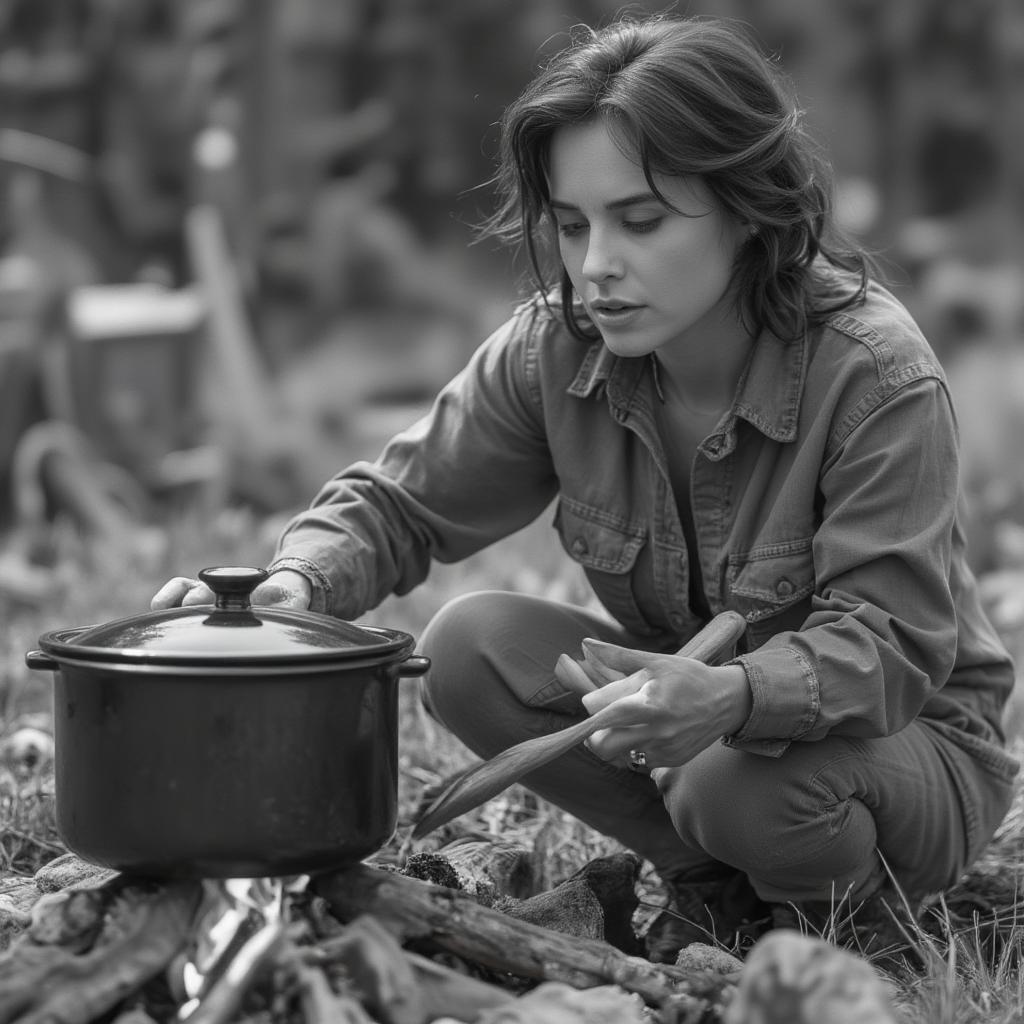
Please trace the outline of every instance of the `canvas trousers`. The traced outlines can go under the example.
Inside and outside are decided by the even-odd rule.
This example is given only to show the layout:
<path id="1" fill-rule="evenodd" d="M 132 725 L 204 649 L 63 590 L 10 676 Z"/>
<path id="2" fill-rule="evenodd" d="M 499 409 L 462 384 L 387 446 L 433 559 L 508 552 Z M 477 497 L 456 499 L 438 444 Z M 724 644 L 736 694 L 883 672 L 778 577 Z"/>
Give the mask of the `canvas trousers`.
<path id="1" fill-rule="evenodd" d="M 895 735 L 873 739 L 830 735 L 816 742 L 795 742 L 775 758 L 716 743 L 684 765 L 638 775 L 624 764 L 605 763 L 582 744 L 523 779 L 524 786 L 650 861 L 663 877 L 720 871 L 723 866 L 745 873 L 762 901 L 777 903 L 861 899 L 875 892 L 890 875 L 908 893 L 920 896 L 950 886 L 985 846 L 1010 805 L 1013 785 L 920 718 Z M 519 741 L 567 727 L 585 715 L 579 696 L 566 690 L 552 672 L 561 652 L 579 658 L 584 636 L 641 647 L 606 618 L 582 608 L 520 594 L 489 591 L 458 598 L 442 608 L 425 630 L 420 647 L 433 664 L 421 687 L 425 708 L 477 755 L 486 758 Z"/>

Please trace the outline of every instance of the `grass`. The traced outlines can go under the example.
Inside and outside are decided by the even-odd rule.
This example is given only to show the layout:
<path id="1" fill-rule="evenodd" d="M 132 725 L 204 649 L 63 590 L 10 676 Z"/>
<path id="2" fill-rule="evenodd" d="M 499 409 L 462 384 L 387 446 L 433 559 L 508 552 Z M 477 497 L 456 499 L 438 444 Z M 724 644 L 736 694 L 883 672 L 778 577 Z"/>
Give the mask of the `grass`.
<path id="1" fill-rule="evenodd" d="M 28 670 L 23 659 L 45 630 L 103 621 L 145 610 L 153 593 L 165 579 L 213 564 L 265 564 L 280 524 L 230 509 L 216 515 L 182 514 L 155 543 L 104 551 L 58 526 L 46 540 L 55 571 L 53 592 L 38 605 L 13 601 L 0 594 L 0 746 L 17 729 L 36 726 L 45 732 L 50 720 L 50 678 Z M 1024 1019 L 1024 992 L 1020 971 L 1024 926 L 1024 784 L 1014 806 L 984 856 L 963 881 L 932 906 L 925 924 L 908 936 L 925 968 L 893 979 L 893 999 L 905 1024 L 1007 1024 Z M 377 858 L 399 864 L 412 852 L 433 850 L 457 833 L 473 832 L 518 841 L 532 851 L 534 874 L 541 888 L 551 888 L 593 858 L 620 848 L 517 785 L 446 829 L 413 843 L 407 826 L 424 795 L 473 759 L 467 750 L 422 712 L 412 686 L 405 686 L 400 696 L 400 825 L 396 838 Z M 450 598 L 476 588 L 516 589 L 584 603 L 589 597 L 582 579 L 563 556 L 553 532 L 544 519 L 521 534 L 457 566 L 438 567 L 428 583 L 404 598 L 390 598 L 363 621 L 403 629 L 418 637 L 431 616 Z M 0 764 L 0 877 L 27 876 L 65 850 L 54 827 L 52 766 L 44 756 Z M 641 917 L 651 915 L 659 893 L 657 878 L 647 870 L 641 877 Z"/>

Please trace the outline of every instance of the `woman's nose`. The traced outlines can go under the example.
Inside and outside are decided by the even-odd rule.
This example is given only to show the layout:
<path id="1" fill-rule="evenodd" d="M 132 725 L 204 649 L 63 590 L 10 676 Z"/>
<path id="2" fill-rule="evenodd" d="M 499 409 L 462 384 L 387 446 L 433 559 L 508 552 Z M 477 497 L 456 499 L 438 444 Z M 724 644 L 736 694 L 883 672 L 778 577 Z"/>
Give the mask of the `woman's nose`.
<path id="1" fill-rule="evenodd" d="M 581 270 L 584 277 L 592 281 L 598 281 L 620 276 L 622 272 L 621 259 L 616 252 L 611 241 L 606 234 L 596 231 L 592 228 L 589 236 L 588 243 Z"/>

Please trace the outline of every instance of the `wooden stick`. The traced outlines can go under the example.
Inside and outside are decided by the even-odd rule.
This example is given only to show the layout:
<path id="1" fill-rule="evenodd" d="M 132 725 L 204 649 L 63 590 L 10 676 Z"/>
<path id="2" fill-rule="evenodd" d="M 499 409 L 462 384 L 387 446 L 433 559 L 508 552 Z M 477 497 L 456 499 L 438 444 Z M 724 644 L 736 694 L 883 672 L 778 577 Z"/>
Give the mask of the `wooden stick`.
<path id="1" fill-rule="evenodd" d="M 395 936 L 374 917 L 362 915 L 351 922 L 340 935 L 322 941 L 310 950 L 299 953 L 314 962 L 330 961 L 344 965 L 346 978 L 372 1017 L 386 1024 L 424 1024 L 439 1017 L 474 1020 L 485 1010 L 513 1002 L 514 996 L 506 990 L 457 972 L 428 958 L 403 950 Z"/>
<path id="2" fill-rule="evenodd" d="M 419 816 L 412 833 L 413 838 L 419 838 L 495 796 L 527 774 L 571 749 L 599 730 L 620 725 L 621 712 L 615 702 L 595 714 L 564 730 L 524 741 L 503 751 L 491 759 L 477 764 L 459 774 L 455 781 Z M 738 612 L 726 611 L 716 616 L 677 653 L 682 656 L 708 662 L 730 645 L 735 643 L 746 629 L 746 621 Z"/>
<path id="3" fill-rule="evenodd" d="M 337 872 L 318 876 L 311 881 L 312 889 L 329 903 L 333 914 L 346 923 L 363 914 L 373 915 L 400 940 L 427 939 L 446 951 L 489 968 L 527 978 L 564 982 L 579 989 L 612 983 L 641 996 L 648 1004 L 657 1007 L 671 1003 L 718 1004 L 729 985 L 722 978 L 651 963 L 625 954 L 606 942 L 561 934 L 517 919 L 482 906 L 467 894 L 418 881 L 362 864 Z"/>
<path id="4" fill-rule="evenodd" d="M 106 926 L 92 951 L 78 956 L 58 946 L 38 946 L 22 935 L 0 961 L 0 1024 L 53 1024 L 91 1024 L 165 968 L 185 943 L 199 903 L 199 883 L 181 882 L 154 888 L 130 885 L 121 892 L 122 907 L 110 913 L 109 936 Z"/>

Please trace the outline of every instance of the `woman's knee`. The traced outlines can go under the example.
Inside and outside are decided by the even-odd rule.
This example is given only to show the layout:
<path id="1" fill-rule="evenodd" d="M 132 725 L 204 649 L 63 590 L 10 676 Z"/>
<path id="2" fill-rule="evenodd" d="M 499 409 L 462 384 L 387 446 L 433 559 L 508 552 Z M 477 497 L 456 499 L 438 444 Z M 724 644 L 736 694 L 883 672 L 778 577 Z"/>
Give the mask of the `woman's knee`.
<path id="1" fill-rule="evenodd" d="M 870 811 L 859 801 L 834 793 L 801 757 L 772 759 L 718 745 L 687 766 L 665 772 L 658 782 L 669 814 L 683 839 L 707 852 L 710 857 L 762 878 L 799 870 L 814 875 L 816 864 L 845 876 L 873 858 L 877 835 Z"/>
<path id="2" fill-rule="evenodd" d="M 432 666 L 419 685 L 424 705 L 434 717 L 439 717 L 438 706 L 461 699 L 461 691 L 470 686 L 472 680 L 480 681 L 482 662 L 486 659 L 491 626 L 499 613 L 495 607 L 504 595 L 492 592 L 466 594 L 449 601 L 431 619 L 421 637 L 419 648 L 430 660 Z"/>

